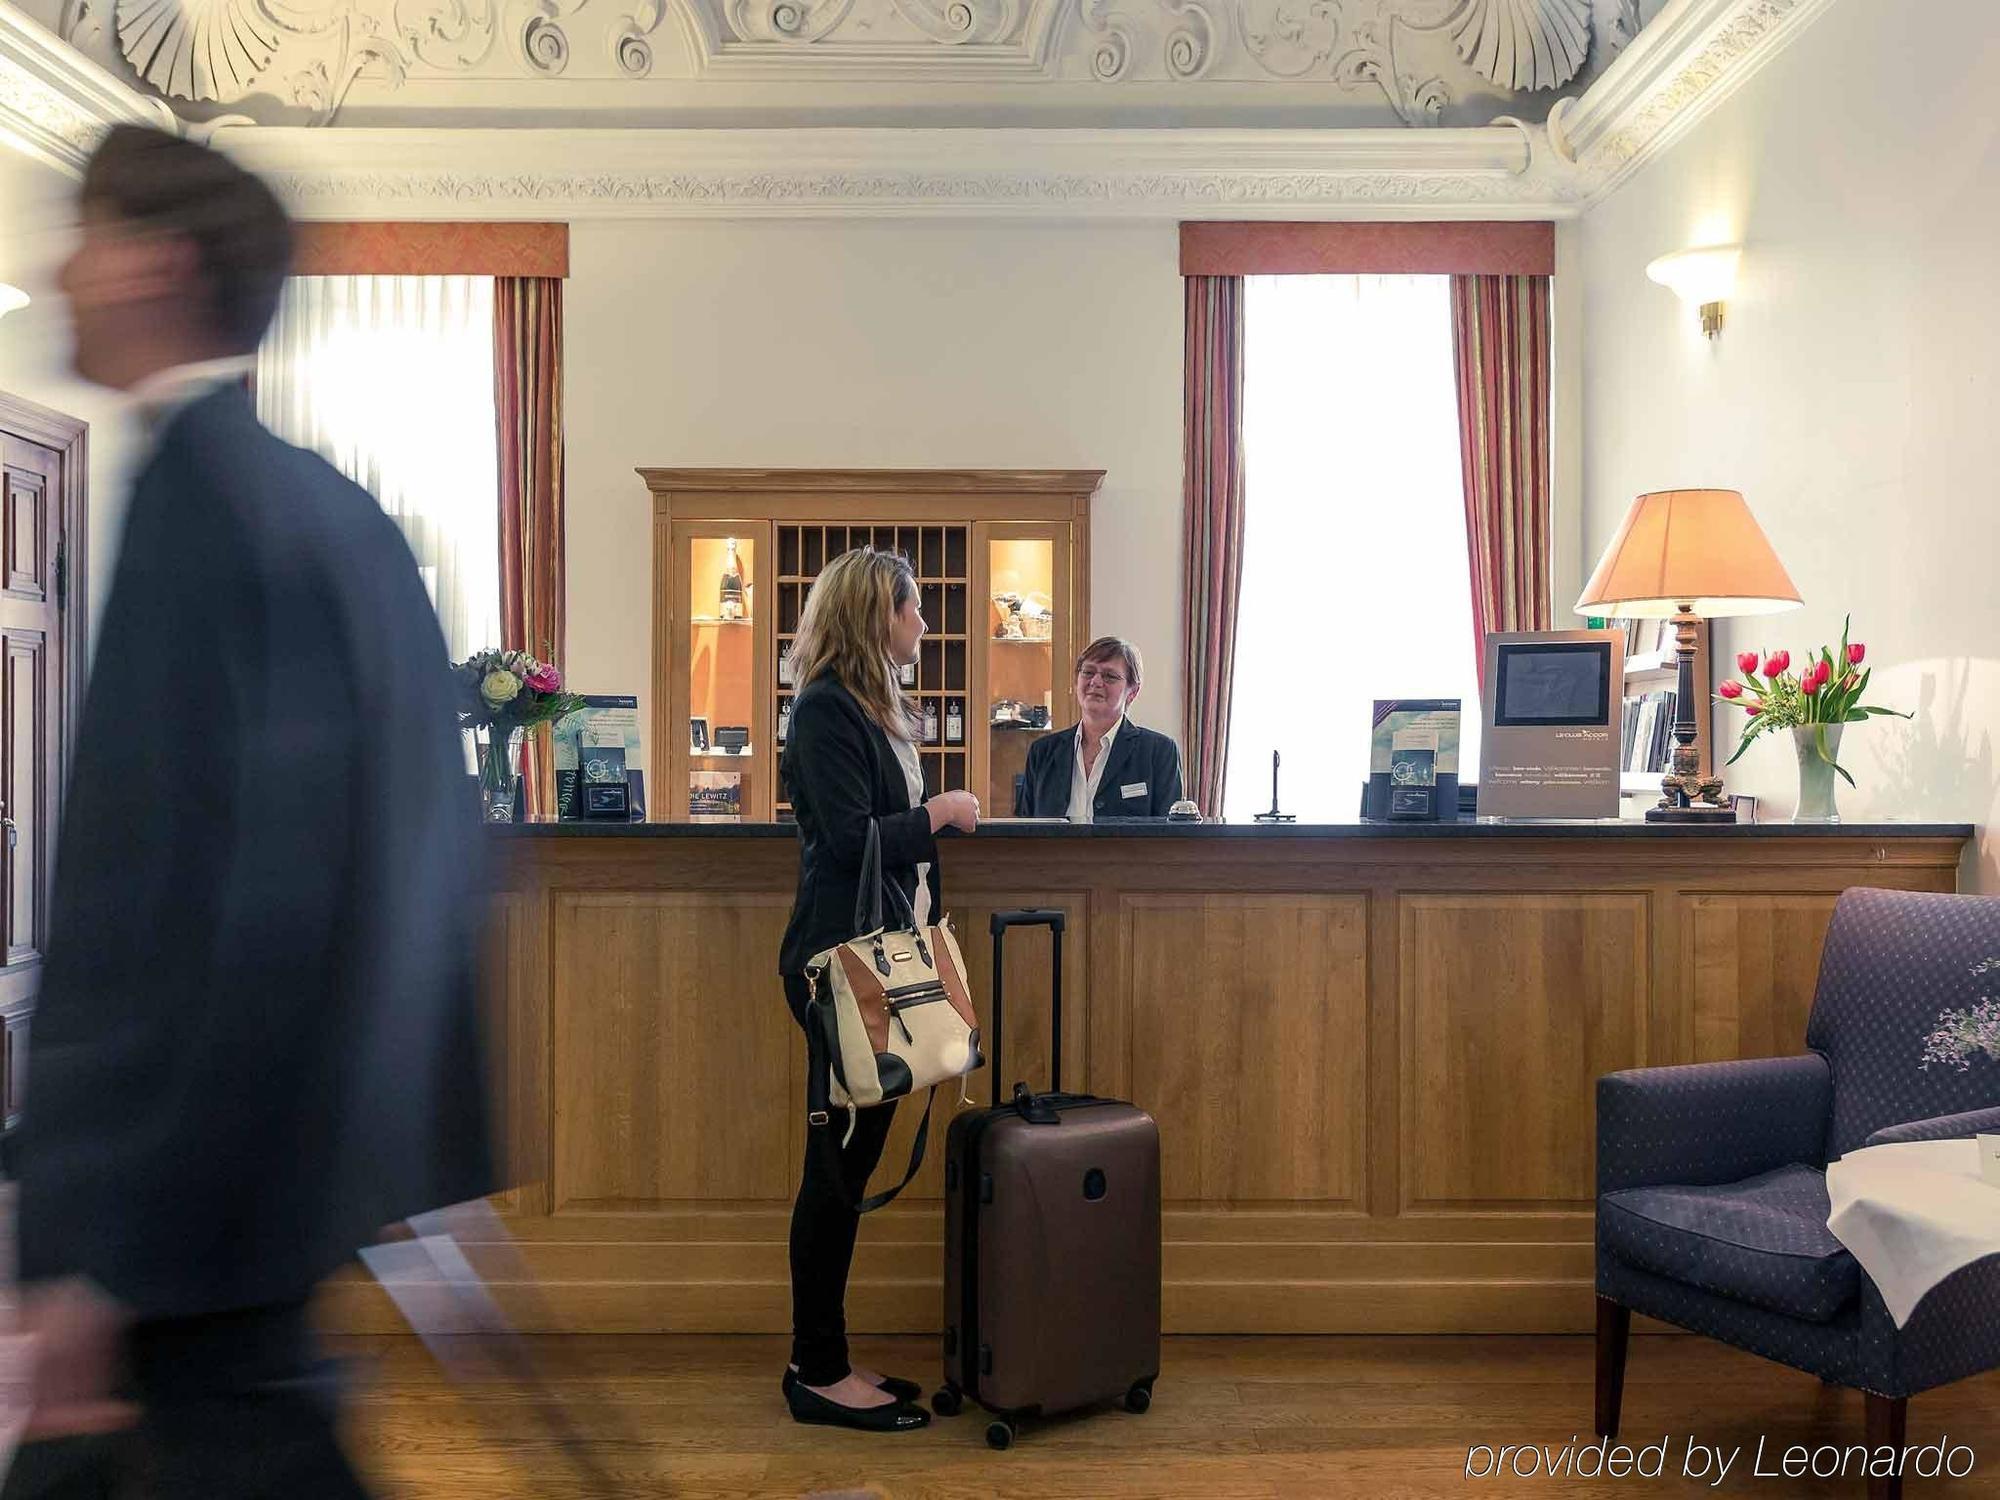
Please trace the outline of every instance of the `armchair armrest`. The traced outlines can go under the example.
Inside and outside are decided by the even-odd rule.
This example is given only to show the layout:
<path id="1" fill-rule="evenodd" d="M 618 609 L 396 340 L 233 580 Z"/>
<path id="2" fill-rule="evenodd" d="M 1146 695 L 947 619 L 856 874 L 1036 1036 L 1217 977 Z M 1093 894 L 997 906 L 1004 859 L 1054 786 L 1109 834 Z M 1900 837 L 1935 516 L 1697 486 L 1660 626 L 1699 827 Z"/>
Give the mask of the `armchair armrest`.
<path id="1" fill-rule="evenodd" d="M 1885 1127 L 1869 1134 L 1863 1146 L 1969 1138 L 1981 1132 L 2000 1132 L 2000 1106 L 1936 1117 Z"/>
<path id="2" fill-rule="evenodd" d="M 1600 1077 L 1597 1088 L 1597 1173 L 1599 1194 L 1630 1187 L 1670 1184 L 1705 1185 L 1735 1181 L 1794 1162 L 1821 1163 L 1832 1098 L 1831 1070 L 1824 1057 L 1816 1052 L 1796 1056 L 1626 1070 Z"/>

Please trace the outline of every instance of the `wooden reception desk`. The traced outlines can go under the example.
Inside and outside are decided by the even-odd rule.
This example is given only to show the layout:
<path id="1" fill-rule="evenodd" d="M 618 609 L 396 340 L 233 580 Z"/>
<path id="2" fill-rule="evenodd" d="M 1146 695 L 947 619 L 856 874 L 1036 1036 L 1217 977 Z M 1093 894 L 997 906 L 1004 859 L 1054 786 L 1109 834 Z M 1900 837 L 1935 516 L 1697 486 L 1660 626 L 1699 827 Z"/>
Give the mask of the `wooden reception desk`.
<path id="1" fill-rule="evenodd" d="M 1160 1121 L 1165 1199 L 1165 1324 L 1169 1331 L 1579 1331 L 1591 1326 L 1594 1079 L 1615 1068 L 1800 1051 L 1823 933 L 1837 893 L 1857 885 L 1952 891 L 1970 828 L 1958 825 L 1735 826 L 1690 830 L 1630 823 L 1574 826 L 995 826 L 942 844 L 944 892 L 985 1015 L 994 908 L 1039 904 L 1067 912 L 1065 1084 L 1137 1101 Z M 796 875 L 796 838 L 783 826 L 528 826 L 495 836 L 491 987 L 516 1187 L 503 1202 L 543 1305 L 533 1324 L 562 1331 L 787 1331 L 787 1219 L 803 1148 L 803 1046 L 781 998 L 774 962 Z M 864 1222 L 848 1309 L 855 1331 L 922 1331 L 939 1327 L 942 1090 L 929 1164 L 900 1202 Z M 1009 939 L 1004 1081 L 1046 1082 L 1048 937 L 1040 930 Z M 352 1283 L 336 1292 L 336 1323 L 393 1327 L 385 1302 Z M 915 1110 L 905 1105 L 883 1165 L 903 1161 Z"/>

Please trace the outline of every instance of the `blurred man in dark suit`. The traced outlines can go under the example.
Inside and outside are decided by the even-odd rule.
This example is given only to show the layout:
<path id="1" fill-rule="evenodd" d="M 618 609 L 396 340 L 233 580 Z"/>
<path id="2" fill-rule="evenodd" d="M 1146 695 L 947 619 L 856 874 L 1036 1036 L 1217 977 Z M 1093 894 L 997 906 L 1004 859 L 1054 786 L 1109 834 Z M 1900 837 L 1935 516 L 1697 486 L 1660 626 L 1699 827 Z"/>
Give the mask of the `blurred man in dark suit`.
<path id="1" fill-rule="evenodd" d="M 30 1439 L 10 1471 L 4 1495 L 116 1493 L 136 1472 L 141 1492 L 181 1497 L 361 1495 L 335 1439 L 335 1402 L 308 1335 L 306 1301 L 315 1284 L 404 1217 L 494 1190 L 473 968 L 478 842 L 439 630 L 402 534 L 365 492 L 257 423 L 245 381 L 289 270 L 292 229 L 269 189 L 215 152 L 159 132 L 121 126 L 106 136 L 83 177 L 81 242 L 62 272 L 80 374 L 138 398 L 148 428 L 80 727 L 59 849 L 45 980 L 33 1025 L 19 1168 L 19 1268 L 35 1369 Z M 76 1437 L 118 1428 L 116 1443 Z"/>

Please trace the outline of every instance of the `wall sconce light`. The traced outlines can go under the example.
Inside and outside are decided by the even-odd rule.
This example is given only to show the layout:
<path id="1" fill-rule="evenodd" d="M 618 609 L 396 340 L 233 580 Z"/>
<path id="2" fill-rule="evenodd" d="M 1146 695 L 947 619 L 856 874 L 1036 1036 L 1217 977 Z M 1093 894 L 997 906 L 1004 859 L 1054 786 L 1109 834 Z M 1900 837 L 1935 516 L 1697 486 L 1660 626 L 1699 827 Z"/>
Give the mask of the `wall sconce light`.
<path id="1" fill-rule="evenodd" d="M 9 284 L 0 281 L 0 318 L 4 318 L 9 313 L 27 306 L 31 300 L 28 294 Z"/>
<path id="2" fill-rule="evenodd" d="M 1702 330 L 1709 338 L 1715 337 L 1722 327 L 1724 302 L 1732 292 L 1741 248 L 1738 244 L 1692 249 L 1660 257 L 1645 267 L 1648 278 L 1674 291 L 1683 302 L 1699 307 Z"/>

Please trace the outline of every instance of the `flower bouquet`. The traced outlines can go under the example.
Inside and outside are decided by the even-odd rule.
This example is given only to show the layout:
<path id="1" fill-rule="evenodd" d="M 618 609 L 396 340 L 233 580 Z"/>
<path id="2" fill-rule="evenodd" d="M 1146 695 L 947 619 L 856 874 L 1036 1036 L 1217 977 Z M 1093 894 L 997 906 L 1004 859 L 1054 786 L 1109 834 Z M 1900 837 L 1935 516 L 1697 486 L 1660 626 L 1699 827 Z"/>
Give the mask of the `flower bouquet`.
<path id="1" fill-rule="evenodd" d="M 452 669 L 459 696 L 458 715 L 460 726 L 487 734 L 479 771 L 486 821 L 513 822 L 518 791 L 515 749 L 519 732 L 543 723 L 559 720 L 583 706 L 583 698 L 564 691 L 561 670 L 524 652 L 490 649 L 476 653 Z"/>
<path id="2" fill-rule="evenodd" d="M 1780 650 L 1761 657 L 1754 651 L 1745 651 L 1736 658 L 1742 680 L 1726 680 L 1717 687 L 1717 698 L 1742 707 L 1748 718 L 1738 746 L 1727 762 L 1732 765 L 1760 735 L 1782 729 L 1792 732 L 1800 769 L 1800 796 L 1795 822 L 1836 821 L 1833 774 L 1855 785 L 1851 775 L 1837 760 L 1843 724 L 1881 715 L 1912 717 L 1902 711 L 1861 703 L 1871 672 L 1864 666 L 1866 646 L 1849 640 L 1850 617 L 1837 649 L 1822 647 L 1801 672 L 1793 673 L 1789 651 Z"/>

